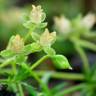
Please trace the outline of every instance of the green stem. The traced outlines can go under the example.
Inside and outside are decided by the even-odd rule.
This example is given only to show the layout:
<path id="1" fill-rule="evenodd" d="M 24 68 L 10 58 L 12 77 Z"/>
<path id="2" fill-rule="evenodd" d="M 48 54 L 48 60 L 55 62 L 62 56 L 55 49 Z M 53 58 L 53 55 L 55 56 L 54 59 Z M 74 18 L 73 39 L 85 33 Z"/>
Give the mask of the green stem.
<path id="1" fill-rule="evenodd" d="M 25 37 L 24 36 L 24 41 L 25 43 L 28 39 L 32 32 L 33 30 L 34 32 L 35 26 L 30 30 L 29 31 Z"/>
<path id="2" fill-rule="evenodd" d="M 73 43 L 76 50 L 80 56 L 81 59 L 83 63 L 83 68 L 86 75 L 88 75 L 90 71 L 90 69 L 88 59 L 84 51 L 81 47 L 82 47 L 80 44 L 79 39 L 73 38 L 71 38 L 71 40 Z M 85 45 L 87 44 L 85 43 L 84 43 Z M 80 41 L 81 41 L 81 40 L 80 39 Z"/>
<path id="3" fill-rule="evenodd" d="M 7 59 L 4 63 L 0 64 L 0 68 L 2 68 L 8 65 L 9 65 L 9 62 L 10 64 L 13 60 L 13 58 L 9 58 L 11 59 Z"/>
<path id="4" fill-rule="evenodd" d="M 96 52 L 96 45 L 95 44 L 85 40 L 80 40 L 76 39 L 76 42 L 78 42 L 78 45 L 87 49 L 89 49 Z"/>
<path id="5" fill-rule="evenodd" d="M 83 67 L 85 72 L 85 74 L 89 74 L 90 69 L 87 57 L 85 53 L 81 47 L 76 45 L 75 44 L 75 49 L 76 49 L 81 58 L 83 63 Z"/>
<path id="6" fill-rule="evenodd" d="M 30 30 L 25 37 L 24 40 L 25 43 L 29 37 L 31 33 Z"/>
<path id="7" fill-rule="evenodd" d="M 47 56 L 44 56 L 36 62 L 37 63 L 32 64 L 31 69 L 32 70 L 35 68 L 44 61 L 49 58 L 49 55 L 45 55 Z"/>
<path id="8" fill-rule="evenodd" d="M 20 84 L 18 84 L 18 88 L 20 95 L 20 96 L 24 96 L 23 89 L 22 90 L 22 85 Z"/>
<path id="9" fill-rule="evenodd" d="M 40 71 L 32 71 L 35 73 L 39 76 L 41 77 L 42 76 L 45 74 L 50 72 L 51 74 L 52 72 L 51 76 L 52 78 L 61 79 L 74 80 L 81 80 L 81 81 L 85 79 L 83 75 L 82 74 L 68 73 L 60 72 L 46 71 L 42 71 L 38 70 Z"/>
<path id="10" fill-rule="evenodd" d="M 81 80 L 81 81 L 85 79 L 84 76 L 85 75 L 74 73 L 70 73 L 58 72 L 48 71 L 44 71 L 38 70 L 40 71 L 32 71 L 35 73 L 40 77 L 45 76 L 43 75 L 50 72 L 51 74 L 52 72 L 51 77 L 52 78 L 61 79 L 74 80 Z M 0 74 L 10 74 L 8 75 L 12 74 L 12 71 L 10 69 L 2 69 L 1 71 L 0 69 Z"/>
<path id="11" fill-rule="evenodd" d="M 89 32 L 83 35 L 85 36 L 83 37 L 88 38 L 92 40 L 93 38 L 95 41 L 96 36 L 96 32 Z"/>
<path id="12" fill-rule="evenodd" d="M 65 89 L 65 90 L 60 92 L 55 95 L 56 96 L 65 96 L 67 93 L 67 95 L 78 90 L 82 90 L 80 89 L 84 88 L 85 85 L 83 84 L 78 84 L 80 85 L 73 86 L 67 89 Z"/>
<path id="13" fill-rule="evenodd" d="M 16 74 L 17 73 L 16 64 L 14 61 L 12 64 L 12 69 L 14 74 Z"/>

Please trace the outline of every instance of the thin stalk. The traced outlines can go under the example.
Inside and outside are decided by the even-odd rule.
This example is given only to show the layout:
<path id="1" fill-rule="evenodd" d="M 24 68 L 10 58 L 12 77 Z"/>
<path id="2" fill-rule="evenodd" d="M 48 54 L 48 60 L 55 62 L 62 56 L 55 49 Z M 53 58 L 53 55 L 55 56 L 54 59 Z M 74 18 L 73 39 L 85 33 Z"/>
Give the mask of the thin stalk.
<path id="1" fill-rule="evenodd" d="M 55 72 L 51 71 L 44 71 L 38 70 L 40 71 L 32 71 L 40 77 L 45 76 L 43 75 L 50 72 L 51 74 L 52 72 L 51 77 L 52 78 L 61 79 L 74 80 L 81 80 L 81 81 L 85 79 L 83 74 L 71 73 L 57 72 L 53 71 Z M 11 70 L 9 69 L 1 69 L 0 72 L 0 74 L 9 74 L 9 75 L 13 74 Z"/>
<path id="2" fill-rule="evenodd" d="M 45 74 L 50 72 L 51 74 L 52 72 L 51 77 L 53 78 L 64 79 L 77 80 L 84 80 L 84 76 L 81 74 L 70 73 L 58 72 L 48 71 L 44 71 L 38 70 L 40 71 L 32 71 L 34 72 L 39 76 L 41 77 L 42 76 Z M 11 75 L 12 73 L 13 72 L 9 69 L 1 69 L 0 72 L 0 74 L 7 74 Z"/>
<path id="3" fill-rule="evenodd" d="M 83 37 L 87 38 L 91 39 L 91 40 L 96 38 L 96 32 L 89 32 L 83 35 L 85 36 Z"/>
<path id="4" fill-rule="evenodd" d="M 13 58 L 10 58 L 8 59 L 3 63 L 0 64 L 0 68 L 2 68 L 10 64 L 13 60 Z"/>
<path id="5" fill-rule="evenodd" d="M 15 62 L 13 62 L 12 65 L 12 69 L 14 74 L 16 74 L 17 71 Z"/>
<path id="6" fill-rule="evenodd" d="M 20 95 L 20 96 L 24 96 L 23 89 L 22 90 L 22 85 L 20 84 L 18 84 L 18 88 Z"/>
<path id="7" fill-rule="evenodd" d="M 60 72 L 46 71 L 42 71 L 38 70 L 40 71 L 33 71 L 34 73 L 41 77 L 45 74 L 50 72 L 51 74 L 52 72 L 51 77 L 52 78 L 61 79 L 74 80 L 81 80 L 81 81 L 85 79 L 84 76 L 85 75 L 74 73 L 68 73 Z"/>
<path id="8" fill-rule="evenodd" d="M 31 34 L 32 32 L 33 30 L 34 32 L 35 27 L 34 27 L 30 30 L 29 31 L 25 37 L 24 38 L 24 42 L 26 42 Z"/>
<path id="9" fill-rule="evenodd" d="M 85 84 L 78 84 L 80 85 L 73 86 L 64 90 L 65 91 L 62 91 L 56 94 L 55 96 L 64 96 L 76 91 L 81 90 L 83 87 L 84 89 Z"/>
<path id="10" fill-rule="evenodd" d="M 85 40 L 78 40 L 77 38 L 76 43 L 77 41 L 79 46 L 80 44 L 80 46 L 85 48 L 88 49 L 89 49 L 96 52 L 96 44 L 90 42 Z"/>
<path id="11" fill-rule="evenodd" d="M 37 66 L 43 62 L 50 57 L 47 55 L 45 56 L 44 56 L 36 62 L 37 63 L 32 64 L 31 69 L 32 70 L 37 67 Z"/>
<path id="12" fill-rule="evenodd" d="M 83 64 L 83 68 L 86 75 L 89 74 L 90 70 L 90 69 L 87 56 L 86 55 L 82 48 L 79 46 L 75 45 L 75 48 L 80 56 L 80 57 L 82 60 Z"/>
<path id="13" fill-rule="evenodd" d="M 24 40 L 24 42 L 27 41 L 27 40 L 29 37 L 31 33 L 30 30 L 25 37 Z"/>
<path id="14" fill-rule="evenodd" d="M 87 76 L 89 74 L 90 70 L 88 59 L 83 49 L 82 50 L 82 46 L 80 44 L 79 40 L 75 38 L 71 38 L 72 43 L 73 41 L 74 46 L 80 57 L 83 63 L 83 66 L 84 72 Z M 85 45 L 87 44 L 85 43 L 84 43 Z M 81 40 L 80 39 L 80 41 L 81 41 Z"/>

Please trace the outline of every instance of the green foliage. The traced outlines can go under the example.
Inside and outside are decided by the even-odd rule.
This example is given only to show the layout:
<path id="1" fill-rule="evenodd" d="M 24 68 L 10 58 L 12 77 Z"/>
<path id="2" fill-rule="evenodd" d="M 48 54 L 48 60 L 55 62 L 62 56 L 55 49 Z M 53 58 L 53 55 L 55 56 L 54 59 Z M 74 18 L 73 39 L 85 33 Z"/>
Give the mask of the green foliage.
<path id="1" fill-rule="evenodd" d="M 47 24 L 48 23 L 44 22 L 46 15 L 41 8 L 41 6 L 37 6 L 32 5 L 32 10 L 30 14 L 26 14 L 26 16 L 24 16 L 24 20 L 23 23 L 24 27 L 28 29 L 27 35 L 24 37 L 19 36 L 21 35 L 15 35 L 11 37 L 8 44 L 6 49 L 1 51 L 0 54 L 0 56 L 4 59 L 0 64 L 0 70 L 4 70 L 0 73 L 2 73 L 2 75 L 6 75 L 4 74 L 7 73 L 7 77 L 3 79 L 2 77 L 0 80 L 0 84 L 7 84 L 10 89 L 14 91 L 15 90 L 17 90 L 19 92 L 15 95 L 24 96 L 23 85 L 25 88 L 31 96 L 52 96 L 48 87 L 38 76 L 34 71 L 33 73 L 34 68 L 35 68 L 44 61 L 49 58 L 52 58 L 52 61 L 57 64 L 54 65 L 56 65 L 62 69 L 68 68 L 69 69 L 71 68 L 66 58 L 67 57 L 65 57 L 61 55 L 56 55 L 56 54 L 55 50 L 51 47 L 52 45 L 56 40 L 56 32 L 49 33 L 49 30 L 46 28 L 45 28 Z M 29 54 L 37 52 L 41 52 L 39 51 L 44 51 L 44 53 L 46 53 L 43 57 L 36 61 L 36 63 L 32 64 L 28 63 L 28 58 Z M 42 89 L 42 92 L 39 92 L 35 90 L 32 86 L 25 82 L 31 77 L 37 80 L 37 81 L 40 85 Z M 30 35 L 33 40 L 29 43 L 27 43 L 27 41 L 29 38 Z M 37 30 L 42 30 L 40 29 L 46 30 L 42 33 L 42 32 L 39 33 L 35 31 Z M 7 70 L 7 66 L 8 68 L 10 70 Z"/>
<path id="2" fill-rule="evenodd" d="M 0 55 L 5 58 L 8 58 L 13 56 L 14 54 L 15 53 L 10 50 L 3 50 L 5 51 L 1 51 Z"/>
<path id="3" fill-rule="evenodd" d="M 56 54 L 55 50 L 53 48 L 49 47 L 44 47 L 44 52 L 49 55 L 52 56 Z"/>
<path id="4" fill-rule="evenodd" d="M 24 47 L 21 53 L 25 54 L 23 55 L 28 55 L 32 53 L 41 51 L 42 49 L 42 48 L 39 44 L 38 42 L 30 44 L 29 44 L 25 46 Z"/>

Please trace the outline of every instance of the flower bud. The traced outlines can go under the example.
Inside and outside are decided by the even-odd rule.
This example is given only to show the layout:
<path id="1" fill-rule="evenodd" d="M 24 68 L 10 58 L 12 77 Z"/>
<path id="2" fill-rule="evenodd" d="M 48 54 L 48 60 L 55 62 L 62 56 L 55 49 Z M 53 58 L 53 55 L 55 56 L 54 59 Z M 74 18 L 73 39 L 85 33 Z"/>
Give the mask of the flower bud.
<path id="1" fill-rule="evenodd" d="M 69 63 L 67 59 L 67 58 L 62 55 L 55 55 L 51 57 L 54 64 L 57 68 L 62 69 L 72 69 L 72 68 Z"/>

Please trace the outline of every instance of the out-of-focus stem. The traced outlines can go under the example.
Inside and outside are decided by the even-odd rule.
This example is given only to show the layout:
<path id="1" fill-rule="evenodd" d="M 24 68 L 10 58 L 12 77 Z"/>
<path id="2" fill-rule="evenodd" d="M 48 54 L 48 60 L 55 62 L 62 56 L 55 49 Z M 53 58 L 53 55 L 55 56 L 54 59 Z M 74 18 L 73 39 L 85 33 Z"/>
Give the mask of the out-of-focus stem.
<path id="1" fill-rule="evenodd" d="M 90 69 L 89 66 L 88 60 L 86 55 L 82 48 L 79 46 L 75 46 L 75 48 L 80 56 L 81 59 L 83 63 L 83 67 L 85 74 L 89 74 Z"/>
<path id="2" fill-rule="evenodd" d="M 76 42 L 78 42 L 78 45 L 87 49 L 89 49 L 96 52 L 96 44 L 90 42 L 85 40 L 80 40 L 76 39 Z"/>
<path id="3" fill-rule="evenodd" d="M 73 43 L 76 50 L 80 56 L 81 59 L 83 63 L 83 69 L 86 75 L 88 75 L 90 71 L 90 69 L 88 59 L 83 49 L 82 50 L 82 45 L 81 47 L 80 43 L 79 41 L 78 43 L 79 39 L 73 38 L 71 40 Z M 80 39 L 80 41 L 81 41 L 81 40 Z M 86 43 L 85 44 L 86 46 Z"/>
<path id="4" fill-rule="evenodd" d="M 67 73 L 63 72 L 57 72 L 53 71 L 55 72 L 51 71 L 43 71 L 39 70 L 37 71 L 33 71 L 34 73 L 40 77 L 41 77 L 45 74 L 48 73 L 52 73 L 50 77 L 51 78 L 63 79 L 74 80 L 81 80 L 81 81 L 85 79 L 84 76 L 84 75 L 77 73 L 69 73 L 65 72 Z M 12 73 L 13 72 L 9 69 L 2 69 L 1 71 L 0 69 L 0 74 L 7 74 L 11 75 Z M 31 71 L 31 70 L 30 69 L 30 71 Z"/>
<path id="5" fill-rule="evenodd" d="M 67 73 L 61 72 L 57 72 L 53 71 L 55 72 L 51 71 L 42 71 L 38 70 L 40 71 L 32 71 L 35 73 L 39 76 L 41 77 L 42 76 L 47 73 L 52 73 L 50 77 L 53 78 L 61 79 L 74 80 L 81 80 L 81 81 L 85 79 L 84 76 L 85 75 L 74 73 Z"/>
<path id="6" fill-rule="evenodd" d="M 24 96 L 23 89 L 22 90 L 22 85 L 20 84 L 18 84 L 18 89 L 20 94 L 18 95 L 23 96 Z"/>

